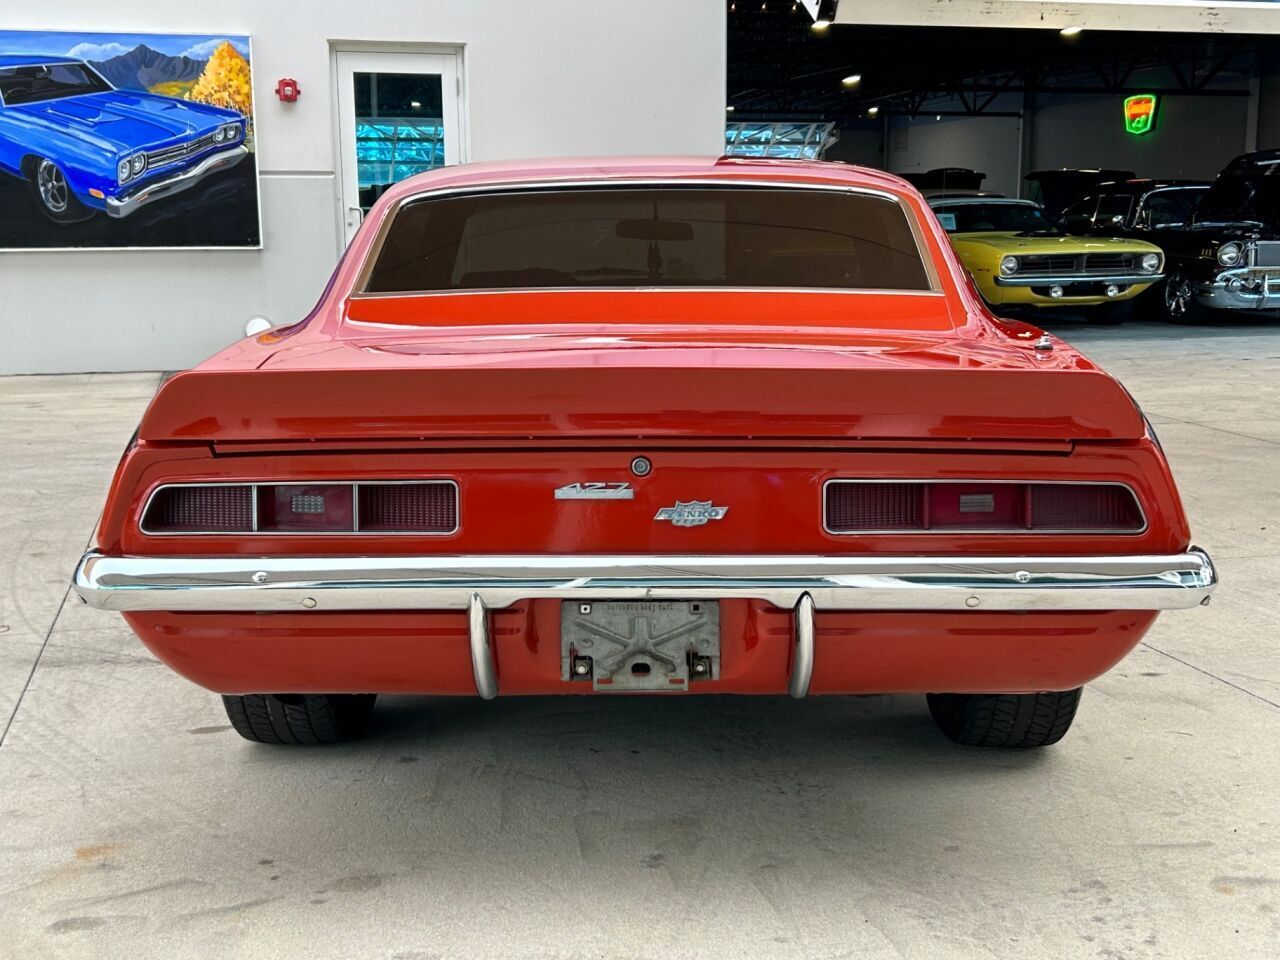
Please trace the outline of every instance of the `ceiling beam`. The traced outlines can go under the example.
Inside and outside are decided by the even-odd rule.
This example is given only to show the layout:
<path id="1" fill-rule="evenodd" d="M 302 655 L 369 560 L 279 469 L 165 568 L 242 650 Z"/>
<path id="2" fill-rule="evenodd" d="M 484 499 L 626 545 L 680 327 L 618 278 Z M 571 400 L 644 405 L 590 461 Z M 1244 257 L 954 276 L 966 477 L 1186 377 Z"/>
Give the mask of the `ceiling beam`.
<path id="1" fill-rule="evenodd" d="M 838 0 L 834 22 L 837 30 L 841 24 L 931 27 L 961 27 L 1059 29 L 1076 26 L 1088 30 L 1238 34 L 1280 34 L 1280 4 L 1265 2 L 1163 2 L 1159 0 L 1007 0 L 951 0 L 941 3 L 935 0 Z"/>

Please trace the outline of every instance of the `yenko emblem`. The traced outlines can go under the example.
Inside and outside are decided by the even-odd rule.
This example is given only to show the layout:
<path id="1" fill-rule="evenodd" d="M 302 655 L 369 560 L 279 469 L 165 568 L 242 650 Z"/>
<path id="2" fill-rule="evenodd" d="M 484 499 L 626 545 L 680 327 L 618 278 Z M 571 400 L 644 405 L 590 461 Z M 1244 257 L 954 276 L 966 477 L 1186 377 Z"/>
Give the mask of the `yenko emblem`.
<path id="1" fill-rule="evenodd" d="M 712 520 L 721 520 L 727 513 L 728 507 L 715 505 L 710 501 L 695 501 L 689 502 L 677 501 L 676 506 L 660 508 L 654 518 L 656 521 L 665 520 L 676 526 L 689 527 L 703 525 Z"/>

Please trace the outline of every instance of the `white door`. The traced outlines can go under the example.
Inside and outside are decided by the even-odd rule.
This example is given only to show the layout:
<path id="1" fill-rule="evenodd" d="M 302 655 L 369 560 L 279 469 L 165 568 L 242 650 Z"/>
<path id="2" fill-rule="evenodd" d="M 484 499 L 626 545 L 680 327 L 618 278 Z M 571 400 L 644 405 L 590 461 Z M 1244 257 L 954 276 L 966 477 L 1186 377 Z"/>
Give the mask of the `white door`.
<path id="1" fill-rule="evenodd" d="M 400 52 L 337 52 L 336 63 L 342 215 L 347 244 L 371 206 L 392 183 L 437 167 L 462 161 L 459 61 L 455 54 L 424 54 Z"/>

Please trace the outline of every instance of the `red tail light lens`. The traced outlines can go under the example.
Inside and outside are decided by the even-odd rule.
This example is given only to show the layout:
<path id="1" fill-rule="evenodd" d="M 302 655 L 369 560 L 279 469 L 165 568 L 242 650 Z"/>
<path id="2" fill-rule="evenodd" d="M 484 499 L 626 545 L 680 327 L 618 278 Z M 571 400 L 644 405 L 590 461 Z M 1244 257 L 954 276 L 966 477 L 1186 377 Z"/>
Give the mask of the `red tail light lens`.
<path id="1" fill-rule="evenodd" d="M 400 532 L 423 531 L 439 533 L 453 532 L 457 525 L 457 503 L 456 488 L 451 484 L 359 484 L 359 528 L 361 532 Z"/>
<path id="2" fill-rule="evenodd" d="M 418 534 L 438 535 L 454 533 L 458 523 L 458 491 L 454 481 L 438 480 L 385 483 L 219 484 L 176 484 L 159 488 L 144 509 L 141 526 L 144 533 L 153 534 Z"/>
<path id="3" fill-rule="evenodd" d="M 151 499 L 146 509 L 142 527 L 146 533 L 222 533 L 252 532 L 254 528 L 253 487 L 249 485 L 191 485 L 162 487 Z"/>
<path id="4" fill-rule="evenodd" d="M 1067 531 L 1084 529 L 1123 532 L 1133 532 L 1144 528 L 1144 520 L 1134 495 L 1128 487 L 1116 485 L 1074 484 L 1037 484 L 1029 486 L 1029 507 L 1034 526 Z"/>
<path id="5" fill-rule="evenodd" d="M 1145 528 L 1145 520 L 1132 489 L 1120 484 L 1064 483 L 927 482 L 923 481 L 878 482 L 834 480 L 827 483 L 824 496 L 825 528 L 829 533 L 962 532 L 1053 533 L 1136 533 Z"/>

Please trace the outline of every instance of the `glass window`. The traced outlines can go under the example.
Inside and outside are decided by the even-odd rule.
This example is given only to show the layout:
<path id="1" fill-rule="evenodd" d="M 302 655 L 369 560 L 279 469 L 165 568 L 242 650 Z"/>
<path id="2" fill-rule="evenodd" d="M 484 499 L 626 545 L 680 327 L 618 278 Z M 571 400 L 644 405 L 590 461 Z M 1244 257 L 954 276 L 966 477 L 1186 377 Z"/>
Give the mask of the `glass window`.
<path id="1" fill-rule="evenodd" d="M 1201 189 L 1194 190 L 1163 190 L 1152 193 L 1146 197 L 1142 211 L 1142 221 L 1144 225 L 1156 228 L 1180 226 L 1190 221 L 1195 207 L 1205 191 Z"/>
<path id="2" fill-rule="evenodd" d="M 10 67 L 0 69 L 0 95 L 8 107 L 104 91 L 113 89 L 97 74 L 82 63 Z"/>
<path id="3" fill-rule="evenodd" d="M 442 79 L 437 74 L 355 73 L 354 78 L 354 97 L 356 120 L 356 156 L 360 206 L 365 213 L 389 186 L 405 178 L 445 165 Z"/>
<path id="4" fill-rule="evenodd" d="M 396 213 L 366 287 L 369 292 L 407 292 L 505 288 L 674 286 L 777 287 L 928 290 L 929 278 L 904 209 L 891 199 L 843 192 L 795 189 L 689 188 L 594 188 L 530 191 L 418 200 Z"/>
<path id="5" fill-rule="evenodd" d="M 1133 196 L 1129 194 L 1110 194 L 1101 197 L 1094 223 L 1099 227 L 1120 226 L 1126 224 L 1133 201 Z"/>
<path id="6" fill-rule="evenodd" d="M 1087 220 L 1091 224 L 1098 205 L 1098 199 L 1095 195 L 1078 201 L 1065 209 L 1062 214 L 1063 221 L 1071 220 L 1080 223 Z"/>
<path id="7" fill-rule="evenodd" d="M 965 203 L 950 205 L 940 205 L 934 209 L 941 223 L 948 232 L 962 233 L 967 232 L 1036 232 L 1053 231 L 1053 226 L 1040 207 L 1027 203 L 1000 201 L 987 203 Z"/>

